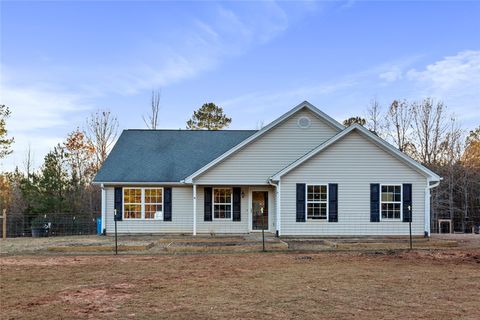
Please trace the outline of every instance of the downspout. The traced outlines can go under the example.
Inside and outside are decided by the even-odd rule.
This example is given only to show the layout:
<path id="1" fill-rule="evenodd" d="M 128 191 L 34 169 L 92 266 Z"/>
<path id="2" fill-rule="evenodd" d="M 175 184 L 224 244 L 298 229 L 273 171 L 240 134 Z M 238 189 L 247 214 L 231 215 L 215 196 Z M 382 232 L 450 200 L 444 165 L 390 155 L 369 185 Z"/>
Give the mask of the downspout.
<path id="1" fill-rule="evenodd" d="M 430 209 L 431 201 L 430 202 L 431 195 L 431 190 L 439 185 L 442 178 L 441 178 L 433 184 L 429 184 L 433 181 L 429 177 L 427 180 L 427 185 L 425 189 L 425 211 L 424 236 L 429 238 L 430 234 L 431 222 L 431 207 Z"/>
<path id="2" fill-rule="evenodd" d="M 276 229 L 276 237 L 279 237 L 281 234 L 281 225 L 280 202 L 281 190 L 280 181 L 277 182 L 279 183 L 272 182 L 274 181 L 270 178 L 269 177 L 268 183 L 276 188 L 276 219 L 275 223 Z"/>

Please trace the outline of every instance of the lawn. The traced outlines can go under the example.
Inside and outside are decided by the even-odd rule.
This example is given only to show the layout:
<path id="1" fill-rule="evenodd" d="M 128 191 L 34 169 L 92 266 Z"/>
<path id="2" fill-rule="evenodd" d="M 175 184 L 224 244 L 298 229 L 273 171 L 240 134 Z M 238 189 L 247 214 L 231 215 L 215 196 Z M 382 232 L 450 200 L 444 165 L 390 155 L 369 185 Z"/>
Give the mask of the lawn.
<path id="1" fill-rule="evenodd" d="M 159 256 L 140 255 L 102 256 L 60 256 L 56 255 L 1 257 L 0 307 L 2 319 L 118 318 L 156 319 L 160 318 L 191 319 L 223 318 L 234 319 L 256 319 L 263 318 L 282 319 L 357 318 L 372 319 L 387 318 L 480 319 L 480 249 L 431 252 L 427 251 L 392 253 L 326 252 L 313 254 L 283 253 L 167 255 Z"/>

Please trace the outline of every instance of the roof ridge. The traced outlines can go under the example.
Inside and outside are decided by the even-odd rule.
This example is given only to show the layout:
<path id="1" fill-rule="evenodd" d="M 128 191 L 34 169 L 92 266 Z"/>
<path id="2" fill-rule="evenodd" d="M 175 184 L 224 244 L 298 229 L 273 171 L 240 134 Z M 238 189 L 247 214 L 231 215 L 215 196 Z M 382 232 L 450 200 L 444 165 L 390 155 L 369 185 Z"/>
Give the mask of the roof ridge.
<path id="1" fill-rule="evenodd" d="M 123 131 L 149 131 L 153 132 L 158 131 L 172 131 L 191 132 L 239 132 L 237 131 L 245 132 L 249 131 L 247 132 L 259 131 L 255 129 L 234 129 L 214 130 L 199 130 L 179 129 L 145 129 L 131 128 L 129 129 L 123 129 Z"/>

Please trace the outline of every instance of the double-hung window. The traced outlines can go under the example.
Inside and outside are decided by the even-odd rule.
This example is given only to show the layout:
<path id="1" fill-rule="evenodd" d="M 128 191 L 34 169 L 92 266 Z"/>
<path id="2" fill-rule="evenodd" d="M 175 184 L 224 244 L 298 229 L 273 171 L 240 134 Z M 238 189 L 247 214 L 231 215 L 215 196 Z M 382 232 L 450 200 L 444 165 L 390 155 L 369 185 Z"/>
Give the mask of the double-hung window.
<path id="1" fill-rule="evenodd" d="M 328 205 L 328 190 L 327 185 L 307 185 L 306 191 L 307 195 L 306 199 L 307 213 L 307 219 L 327 219 Z"/>
<path id="2" fill-rule="evenodd" d="M 147 188 L 143 190 L 145 194 L 144 199 L 145 205 L 144 209 L 145 213 L 145 219 L 163 219 L 163 189 L 155 188 Z"/>
<path id="3" fill-rule="evenodd" d="M 401 220 L 402 193 L 402 185 L 381 185 L 381 220 Z"/>
<path id="4" fill-rule="evenodd" d="M 232 219 L 232 188 L 213 188 L 213 208 L 214 214 L 213 219 Z"/>
<path id="5" fill-rule="evenodd" d="M 142 219 L 142 188 L 123 188 L 124 215 L 124 219 Z"/>
<path id="6" fill-rule="evenodd" d="M 158 219 L 163 219 L 163 188 L 123 188 L 123 213 L 124 219 L 145 219 L 149 220 Z"/>

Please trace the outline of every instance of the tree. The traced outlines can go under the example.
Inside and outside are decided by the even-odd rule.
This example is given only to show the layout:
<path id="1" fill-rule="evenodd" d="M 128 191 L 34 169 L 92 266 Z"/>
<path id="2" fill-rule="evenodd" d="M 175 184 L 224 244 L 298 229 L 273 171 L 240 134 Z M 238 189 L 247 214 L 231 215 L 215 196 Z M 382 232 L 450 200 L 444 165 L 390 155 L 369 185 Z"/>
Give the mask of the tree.
<path id="1" fill-rule="evenodd" d="M 77 128 L 67 136 L 67 138 L 63 145 L 66 160 L 69 165 L 72 178 L 78 181 L 79 184 L 85 184 L 90 182 L 93 175 L 96 171 L 94 162 L 95 148 L 92 143 L 93 142 L 87 140 L 84 133 Z"/>
<path id="2" fill-rule="evenodd" d="M 117 136 L 119 123 L 116 116 L 112 115 L 110 111 L 106 110 L 100 110 L 91 114 L 89 118 L 87 118 L 87 128 L 85 134 L 88 140 L 95 148 L 95 160 L 96 170 L 99 169 L 106 159 L 109 151 Z"/>
<path id="3" fill-rule="evenodd" d="M 366 124 L 366 120 L 363 118 L 357 116 L 355 117 L 351 117 L 343 121 L 343 125 L 348 126 L 350 126 L 354 124 L 358 124 L 362 126 L 364 126 Z"/>
<path id="4" fill-rule="evenodd" d="M 382 108 L 378 101 L 374 98 L 370 101 L 370 105 L 367 109 L 366 127 L 371 131 L 381 137 L 385 138 L 384 130 L 385 126 L 384 120 L 382 112 Z"/>
<path id="5" fill-rule="evenodd" d="M 151 106 L 150 113 L 147 117 L 143 116 L 143 119 L 146 126 L 150 129 L 157 129 L 158 122 L 158 118 L 160 106 L 160 92 L 158 91 L 152 91 L 151 102 Z"/>
<path id="6" fill-rule="evenodd" d="M 466 166 L 480 170 L 480 126 L 474 130 L 470 131 L 470 132 L 466 140 L 466 147 L 464 152 L 462 156 L 462 161 Z"/>
<path id="7" fill-rule="evenodd" d="M 388 134 L 389 138 L 393 141 L 394 145 L 402 152 L 412 153 L 412 146 L 410 142 L 411 129 L 412 117 L 412 113 L 411 108 L 406 100 L 399 101 L 395 99 L 390 106 L 388 110 L 386 120 L 387 120 Z"/>
<path id="8" fill-rule="evenodd" d="M 58 145 L 46 155 L 40 174 L 40 176 L 37 182 L 39 191 L 38 208 L 39 212 L 46 213 L 57 213 L 69 211 L 69 207 L 67 201 L 67 193 L 69 186 L 68 171 L 66 165 L 65 152 L 61 145 Z"/>
<path id="9" fill-rule="evenodd" d="M 6 105 L 0 105 L 0 159 L 4 158 L 8 155 L 12 153 L 11 146 L 14 141 L 14 138 L 7 138 L 6 120 L 10 115 L 11 113 L 9 109 Z"/>
<path id="10" fill-rule="evenodd" d="M 187 129 L 196 130 L 202 129 L 213 130 L 218 130 L 222 129 L 226 127 L 231 123 L 232 119 L 227 117 L 224 113 L 222 108 L 218 106 L 213 103 L 204 103 L 196 112 L 195 110 L 191 119 L 187 121 Z"/>
<path id="11" fill-rule="evenodd" d="M 444 114 L 446 106 L 441 102 L 435 103 L 432 98 L 427 98 L 419 102 L 414 103 L 411 109 L 411 113 L 413 116 L 413 129 L 414 133 L 413 138 L 416 145 L 415 155 L 418 160 L 427 165 L 436 164 L 442 151 L 441 143 L 445 140 L 445 134 L 448 128 L 448 124 Z"/>

